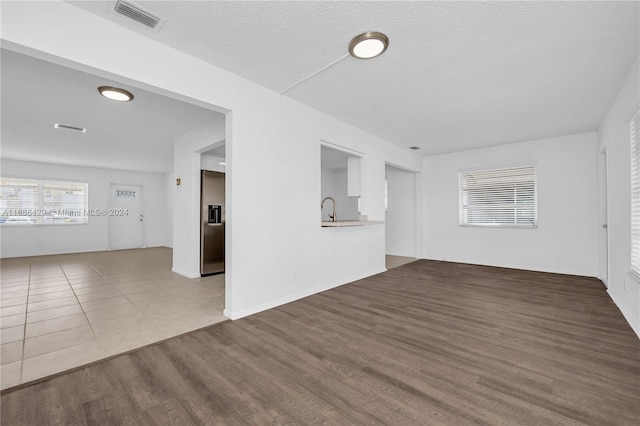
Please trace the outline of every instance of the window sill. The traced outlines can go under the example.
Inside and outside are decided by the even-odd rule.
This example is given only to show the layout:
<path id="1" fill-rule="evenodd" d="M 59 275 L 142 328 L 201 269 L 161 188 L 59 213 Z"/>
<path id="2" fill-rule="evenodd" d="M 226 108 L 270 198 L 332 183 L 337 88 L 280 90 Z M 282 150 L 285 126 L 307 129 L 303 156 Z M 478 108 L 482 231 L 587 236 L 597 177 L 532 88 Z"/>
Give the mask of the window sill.
<path id="1" fill-rule="evenodd" d="M 459 224 L 459 227 L 472 228 L 508 228 L 529 229 L 537 229 L 539 225 L 529 225 L 497 224 Z"/>
<path id="2" fill-rule="evenodd" d="M 47 227 L 52 226 L 56 227 L 61 226 L 77 226 L 88 225 L 88 223 L 58 223 L 36 224 L 20 223 L 10 224 L 2 223 L 0 225 L 0 229 L 16 228 L 35 227 Z"/>

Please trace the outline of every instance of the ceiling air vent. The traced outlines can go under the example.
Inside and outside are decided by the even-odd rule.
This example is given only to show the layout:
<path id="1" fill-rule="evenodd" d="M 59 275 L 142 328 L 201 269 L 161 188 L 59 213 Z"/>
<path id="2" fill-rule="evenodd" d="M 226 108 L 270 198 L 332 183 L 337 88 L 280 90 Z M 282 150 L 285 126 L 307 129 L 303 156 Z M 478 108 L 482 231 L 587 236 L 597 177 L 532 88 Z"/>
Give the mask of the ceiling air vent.
<path id="1" fill-rule="evenodd" d="M 410 147 L 409 148 L 409 149 L 414 150 L 418 150 L 421 148 L 417 146 L 412 146 Z"/>
<path id="2" fill-rule="evenodd" d="M 82 133 L 86 133 L 86 128 L 79 127 L 67 125 L 56 123 L 54 123 L 54 128 L 58 129 L 62 129 L 69 130 Z"/>
<path id="3" fill-rule="evenodd" d="M 118 0 L 114 9 L 115 12 L 157 31 L 164 23 L 164 19 L 156 16 L 143 8 L 131 2 L 122 0 Z"/>

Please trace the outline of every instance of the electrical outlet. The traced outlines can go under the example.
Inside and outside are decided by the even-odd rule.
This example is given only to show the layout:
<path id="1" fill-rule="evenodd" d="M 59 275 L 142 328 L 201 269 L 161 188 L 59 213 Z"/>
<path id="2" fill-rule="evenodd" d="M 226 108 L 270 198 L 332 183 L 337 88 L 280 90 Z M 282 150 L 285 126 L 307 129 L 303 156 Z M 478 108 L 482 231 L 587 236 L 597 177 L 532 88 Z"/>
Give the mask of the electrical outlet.
<path id="1" fill-rule="evenodd" d="M 297 270 L 293 270 L 292 273 L 292 279 L 293 281 L 297 281 L 299 278 L 299 271 Z"/>

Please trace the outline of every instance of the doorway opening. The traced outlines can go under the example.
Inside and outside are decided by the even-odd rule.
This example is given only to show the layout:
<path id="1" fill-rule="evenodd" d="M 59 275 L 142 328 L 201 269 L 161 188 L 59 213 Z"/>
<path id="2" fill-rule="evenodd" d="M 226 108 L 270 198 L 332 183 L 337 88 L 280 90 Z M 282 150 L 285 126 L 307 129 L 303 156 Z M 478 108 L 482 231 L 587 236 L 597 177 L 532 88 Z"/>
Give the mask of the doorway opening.
<path id="1" fill-rule="evenodd" d="M 226 140 L 221 140 L 200 150 L 200 216 L 199 220 L 200 226 L 200 273 L 202 277 L 221 274 L 225 273 L 227 253 L 226 248 L 226 242 L 227 228 L 226 223 L 227 211 Z"/>
<path id="2" fill-rule="evenodd" d="M 385 238 L 386 268 L 388 269 L 412 262 L 416 260 L 416 244 L 417 232 L 416 219 L 416 173 L 387 164 L 385 164 Z"/>
<path id="3" fill-rule="evenodd" d="M 321 191 L 320 198 L 322 222 L 329 222 L 358 220 L 361 212 L 361 204 L 362 184 L 361 173 L 362 155 L 350 150 L 342 149 L 336 145 L 323 141 L 321 145 Z M 331 203 L 324 202 L 329 199 Z"/>
<path id="4" fill-rule="evenodd" d="M 607 220 L 608 216 L 607 205 L 607 162 L 606 147 L 600 152 L 599 159 L 599 215 L 601 227 L 599 233 L 600 259 L 600 278 L 604 285 L 608 288 L 608 272 L 609 262 L 608 258 L 609 240 Z"/>
<path id="5" fill-rule="evenodd" d="M 200 275 L 205 276 L 224 273 L 226 252 L 225 247 L 226 223 L 226 154 L 225 143 L 201 154 L 200 229 Z"/>

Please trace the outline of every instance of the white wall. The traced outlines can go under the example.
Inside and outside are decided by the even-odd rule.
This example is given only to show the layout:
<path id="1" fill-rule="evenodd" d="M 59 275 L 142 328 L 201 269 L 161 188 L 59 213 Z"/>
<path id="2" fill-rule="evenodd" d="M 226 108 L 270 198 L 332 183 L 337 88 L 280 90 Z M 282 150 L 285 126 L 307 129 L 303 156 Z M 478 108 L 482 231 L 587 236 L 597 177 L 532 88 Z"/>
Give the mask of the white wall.
<path id="1" fill-rule="evenodd" d="M 429 157 L 424 159 L 424 214 L 424 258 L 589 276 L 598 276 L 598 213 L 597 136 L 595 132 L 578 134 Z M 458 170 L 473 168 L 498 168 L 523 164 L 535 164 L 537 168 L 538 227 L 534 229 L 459 227 Z"/>
<path id="2" fill-rule="evenodd" d="M 265 239 L 273 254 L 265 255 L 261 246 L 249 255 L 265 268 L 261 276 L 273 276 L 278 285 L 269 287 L 281 295 L 279 301 L 288 301 L 290 297 L 299 297 L 379 272 L 384 270 L 384 225 L 347 228 L 321 228 L 318 222 L 321 193 L 321 179 L 320 162 L 321 140 L 364 154 L 362 158 L 362 213 L 368 215 L 370 220 L 384 220 L 384 179 L 385 161 L 403 164 L 409 168 L 419 168 L 420 160 L 413 153 L 396 147 L 364 132 L 306 107 L 290 99 L 282 98 L 281 126 L 274 145 L 282 148 L 276 153 L 271 152 L 272 146 L 262 143 L 255 159 L 267 165 L 275 163 L 282 164 L 278 173 L 268 173 L 268 167 L 257 164 L 264 172 L 259 177 L 268 176 L 268 188 L 281 188 L 280 191 L 255 191 L 258 205 L 267 208 L 275 208 L 288 214 L 271 217 L 267 212 L 267 223 L 256 222 L 242 226 Z M 247 282 L 261 283 L 260 271 L 245 271 L 253 275 Z M 257 297 L 263 290 L 257 287 L 255 296 L 246 295 L 257 302 Z M 267 264 L 259 258 L 266 257 L 272 260 Z M 236 170 L 237 162 L 234 158 L 232 170 Z M 237 117 L 234 110 L 234 122 Z"/>
<path id="3" fill-rule="evenodd" d="M 385 168 L 388 192 L 388 208 L 386 213 L 385 226 L 385 236 L 386 254 L 400 256 L 416 257 L 416 240 L 418 236 L 416 232 L 416 174 L 388 165 Z"/>
<path id="4" fill-rule="evenodd" d="M 225 165 L 221 165 L 220 162 L 225 162 L 224 158 L 217 157 L 205 155 L 201 155 L 201 169 L 203 170 L 214 171 L 224 173 L 227 171 Z"/>
<path id="5" fill-rule="evenodd" d="M 169 248 L 173 248 L 173 217 L 174 195 L 174 191 L 176 191 L 176 181 L 174 177 L 173 172 L 171 172 L 164 175 L 165 183 L 165 199 L 164 206 L 166 213 L 166 222 L 165 226 L 166 232 L 166 241 L 164 245 Z"/>
<path id="6" fill-rule="evenodd" d="M 79 167 L 2 159 L 2 176 L 78 181 L 87 182 L 89 186 L 88 209 L 109 209 L 109 184 L 114 183 L 138 185 L 143 186 L 143 204 L 145 220 L 145 247 L 164 246 L 170 238 L 167 226 L 167 211 L 165 201 L 165 175 L 159 174 L 122 171 L 118 170 Z M 1 254 L 3 258 L 77 252 L 102 251 L 109 249 L 108 217 L 89 217 L 88 224 L 68 226 L 56 225 L 42 225 L 6 227 L 1 228 Z"/>
<path id="7" fill-rule="evenodd" d="M 624 84 L 601 126 L 598 132 L 600 148 L 606 150 L 607 166 L 607 204 L 608 226 L 608 292 L 636 333 L 640 336 L 640 284 L 629 275 L 630 267 L 630 222 L 630 122 L 631 115 L 640 107 L 639 61 L 636 59 Z M 601 241 L 601 251 L 604 255 L 606 240 Z M 604 271 L 600 274 L 605 275 Z"/>

